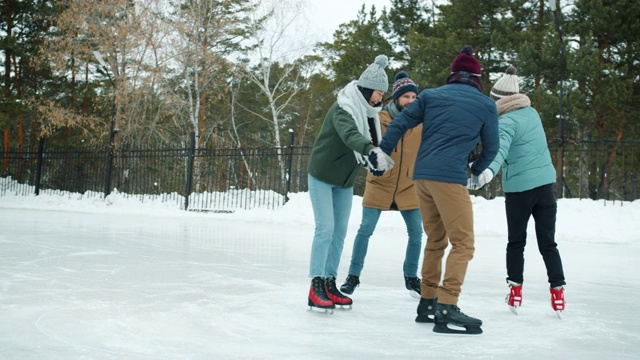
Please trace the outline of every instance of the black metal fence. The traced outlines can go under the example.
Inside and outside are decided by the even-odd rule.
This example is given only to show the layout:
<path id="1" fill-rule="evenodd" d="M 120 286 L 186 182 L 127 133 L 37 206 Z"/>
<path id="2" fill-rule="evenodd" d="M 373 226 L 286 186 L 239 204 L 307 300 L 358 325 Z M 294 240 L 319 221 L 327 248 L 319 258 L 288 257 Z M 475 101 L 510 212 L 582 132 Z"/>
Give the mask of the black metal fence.
<path id="1" fill-rule="evenodd" d="M 259 207 L 274 208 L 281 206 L 288 200 L 288 194 L 307 191 L 306 169 L 310 151 L 310 147 L 294 147 L 292 135 L 288 147 L 253 147 L 230 149 L 199 149 L 195 147 L 195 138 L 192 133 L 190 146 L 185 148 L 163 149 L 133 149 L 125 146 L 116 150 L 113 146 L 76 148 L 68 146 L 63 148 L 47 145 L 43 138 L 36 149 L 0 151 L 3 174 L 0 180 L 0 197 L 9 193 L 20 195 L 67 192 L 82 194 L 86 196 L 107 196 L 113 192 L 128 197 L 139 197 L 142 202 L 156 200 L 177 202 L 181 209 L 207 211 L 229 211 Z"/>
<path id="2" fill-rule="evenodd" d="M 49 147 L 43 139 L 35 149 L 0 151 L 2 174 L 0 181 L 0 197 L 7 194 L 76 193 L 86 196 L 106 196 L 115 191 L 126 197 L 139 197 L 141 201 L 160 200 L 166 202 L 175 202 L 183 210 L 230 211 L 260 207 L 277 208 L 287 202 L 289 193 L 307 192 L 307 167 L 311 147 L 295 147 L 292 134 L 289 145 L 281 148 L 253 147 L 230 149 L 196 149 L 193 135 L 189 147 L 170 149 L 132 149 L 125 146 L 116 150 L 115 146 L 97 147 Z M 634 200 L 640 198 L 640 182 L 638 178 L 640 163 L 640 141 L 614 141 L 608 142 L 578 142 L 566 143 L 561 147 L 553 143 L 549 145 L 556 165 L 563 163 L 562 194 L 558 185 L 558 195 L 564 197 L 621 200 Z M 473 194 L 491 198 L 503 195 L 500 175 L 488 186 Z M 363 168 L 354 190 L 357 195 L 363 194 L 366 172 Z"/>
<path id="3" fill-rule="evenodd" d="M 621 141 L 573 141 L 562 143 L 550 142 L 549 147 L 558 176 L 563 180 L 556 183 L 556 193 L 559 198 L 603 199 L 610 200 L 632 201 L 640 198 L 640 140 L 623 140 Z M 503 195 L 501 180 L 500 175 L 481 191 L 473 192 L 488 198 L 492 198 Z"/>

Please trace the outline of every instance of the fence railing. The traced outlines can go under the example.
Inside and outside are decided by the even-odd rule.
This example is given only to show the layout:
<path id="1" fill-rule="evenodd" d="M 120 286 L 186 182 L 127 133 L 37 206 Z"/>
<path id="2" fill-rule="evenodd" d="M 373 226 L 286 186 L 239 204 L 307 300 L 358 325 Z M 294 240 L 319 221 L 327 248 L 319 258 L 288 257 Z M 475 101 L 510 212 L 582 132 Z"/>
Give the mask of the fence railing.
<path id="1" fill-rule="evenodd" d="M 560 144 L 553 142 L 549 143 L 549 149 L 558 174 L 563 175 L 562 181 L 556 183 L 556 195 L 560 198 L 581 198 L 632 201 L 640 198 L 640 140 L 623 140 L 621 141 L 571 141 Z M 503 195 L 501 177 L 499 176 L 482 190 L 473 193 L 489 198 Z M 562 172 L 558 167 L 558 163 L 563 165 Z"/>
<path id="2" fill-rule="evenodd" d="M 33 149 L 0 151 L 0 159 L 4 181 L 0 182 L 0 196 L 10 193 L 26 195 L 31 194 L 66 192 L 107 196 L 112 191 L 141 199 L 155 196 L 164 201 L 175 201 L 183 210 L 230 211 L 260 207 L 277 208 L 287 202 L 289 193 L 307 192 L 307 166 L 311 148 L 294 146 L 292 133 L 287 147 L 253 147 L 229 149 L 196 148 L 193 135 L 188 147 L 168 149 L 141 149 L 105 147 L 66 147 L 48 146 L 44 139 Z M 562 197 L 620 200 L 634 200 L 640 198 L 640 183 L 638 176 L 640 165 L 640 141 L 595 142 L 575 142 L 563 144 L 562 150 L 551 142 L 550 149 L 556 162 L 562 151 L 564 172 Z M 489 198 L 503 195 L 500 175 L 486 187 L 472 193 Z M 354 187 L 355 195 L 362 195 L 364 188 L 366 171 L 364 167 Z"/>

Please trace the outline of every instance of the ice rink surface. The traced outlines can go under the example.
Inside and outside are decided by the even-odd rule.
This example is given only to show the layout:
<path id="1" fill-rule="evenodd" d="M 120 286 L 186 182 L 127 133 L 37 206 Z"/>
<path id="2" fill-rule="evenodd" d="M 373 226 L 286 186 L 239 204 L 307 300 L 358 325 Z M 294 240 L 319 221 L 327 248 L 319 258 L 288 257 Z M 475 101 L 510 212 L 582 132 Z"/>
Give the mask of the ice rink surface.
<path id="1" fill-rule="evenodd" d="M 30 360 L 77 359 L 541 359 L 638 359 L 640 339 L 640 312 L 636 311 L 640 290 L 638 279 L 640 248 L 637 242 L 583 241 L 574 239 L 560 243 L 568 284 L 566 289 L 567 309 L 563 320 L 557 319 L 550 306 L 544 266 L 532 239 L 526 253 L 524 299 L 519 316 L 510 313 L 504 302 L 507 289 L 504 278 L 504 237 L 485 231 L 477 234 L 475 257 L 470 264 L 459 305 L 464 313 L 484 320 L 481 336 L 435 335 L 431 325 L 414 323 L 417 302 L 404 288 L 402 266 L 406 236 L 394 226 L 380 226 L 373 236 L 352 311 L 336 310 L 332 316 L 307 310 L 309 252 L 313 233 L 312 217 L 307 221 L 245 221 L 236 216 L 174 216 L 131 214 L 121 215 L 63 211 L 0 208 L 0 359 Z M 358 220 L 356 216 L 351 223 L 340 267 L 339 284 L 345 279 Z M 386 216 L 400 218 L 399 214 L 383 214 L 382 223 Z"/>

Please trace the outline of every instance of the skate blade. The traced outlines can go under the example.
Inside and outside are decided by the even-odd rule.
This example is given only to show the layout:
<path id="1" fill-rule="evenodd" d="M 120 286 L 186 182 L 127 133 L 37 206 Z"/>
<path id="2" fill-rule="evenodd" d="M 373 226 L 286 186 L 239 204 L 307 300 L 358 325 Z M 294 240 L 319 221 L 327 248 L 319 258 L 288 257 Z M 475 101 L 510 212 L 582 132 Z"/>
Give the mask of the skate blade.
<path id="1" fill-rule="evenodd" d="M 420 323 L 434 323 L 434 315 L 418 315 L 415 320 L 415 322 Z"/>
<path id="2" fill-rule="evenodd" d="M 420 293 L 417 292 L 413 290 L 409 290 L 409 293 L 412 298 L 420 299 L 421 297 Z"/>
<path id="3" fill-rule="evenodd" d="M 336 304 L 336 309 L 343 311 L 348 311 L 352 310 L 352 305 L 340 305 Z"/>
<path id="4" fill-rule="evenodd" d="M 564 315 L 562 310 L 557 310 L 559 311 L 555 311 L 557 317 L 561 320 L 563 319 Z"/>
<path id="5" fill-rule="evenodd" d="M 517 316 L 518 314 L 518 308 L 520 307 L 514 306 L 509 306 L 509 310 Z"/>
<path id="6" fill-rule="evenodd" d="M 308 311 L 311 312 L 320 314 L 333 315 L 334 311 L 334 309 L 332 308 L 322 308 L 313 306 L 309 306 L 309 307 Z"/>
<path id="7" fill-rule="evenodd" d="M 483 333 L 483 332 L 480 326 L 472 325 L 462 326 L 458 326 L 454 324 L 438 324 L 436 323 L 433 329 L 434 333 L 445 335 L 479 335 Z"/>

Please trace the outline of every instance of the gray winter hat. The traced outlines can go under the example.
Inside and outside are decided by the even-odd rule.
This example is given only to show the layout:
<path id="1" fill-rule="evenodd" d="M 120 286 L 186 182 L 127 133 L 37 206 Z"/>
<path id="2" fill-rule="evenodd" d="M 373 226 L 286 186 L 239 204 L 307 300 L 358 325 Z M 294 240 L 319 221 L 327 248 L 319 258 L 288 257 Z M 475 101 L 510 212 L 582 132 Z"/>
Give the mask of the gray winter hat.
<path id="1" fill-rule="evenodd" d="M 357 85 L 366 88 L 379 91 L 386 92 L 389 86 L 388 79 L 387 75 L 384 69 L 389 63 L 387 56 L 383 55 L 378 55 L 375 59 L 374 63 L 370 64 L 367 68 L 361 75 L 357 82 Z"/>

